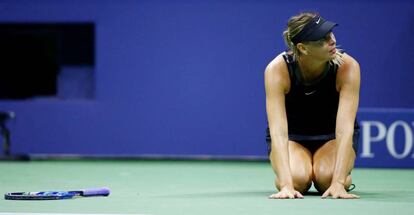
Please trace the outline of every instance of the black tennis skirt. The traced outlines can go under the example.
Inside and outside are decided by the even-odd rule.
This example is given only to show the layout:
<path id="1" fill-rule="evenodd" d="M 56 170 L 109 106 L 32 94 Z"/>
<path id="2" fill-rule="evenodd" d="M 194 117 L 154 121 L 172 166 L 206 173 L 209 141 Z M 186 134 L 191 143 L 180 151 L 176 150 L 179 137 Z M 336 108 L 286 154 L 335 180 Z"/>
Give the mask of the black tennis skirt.
<path id="1" fill-rule="evenodd" d="M 309 150 L 313 154 L 316 150 L 329 141 L 333 139 L 335 139 L 335 134 L 319 135 L 313 136 L 301 135 L 289 134 L 289 140 L 292 141 L 296 142 L 302 145 Z M 357 154 L 359 145 L 360 129 L 358 123 L 357 125 L 354 129 L 353 140 L 353 148 L 356 154 Z M 271 149 L 271 138 L 269 128 L 268 126 L 266 129 L 266 139 L 268 150 L 268 155 L 270 155 Z"/>

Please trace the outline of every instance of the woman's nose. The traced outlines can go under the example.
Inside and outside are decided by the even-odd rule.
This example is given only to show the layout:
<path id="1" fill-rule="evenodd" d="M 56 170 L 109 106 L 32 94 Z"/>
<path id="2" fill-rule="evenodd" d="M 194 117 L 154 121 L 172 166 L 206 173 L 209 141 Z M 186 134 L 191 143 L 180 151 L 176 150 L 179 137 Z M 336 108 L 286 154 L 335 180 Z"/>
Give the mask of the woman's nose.
<path id="1" fill-rule="evenodd" d="M 331 46 L 335 46 L 336 42 L 331 36 L 330 39 L 328 41 L 328 45 Z"/>
<path id="2" fill-rule="evenodd" d="M 328 45 L 333 46 L 336 44 L 336 41 L 333 35 L 331 34 L 328 38 Z"/>

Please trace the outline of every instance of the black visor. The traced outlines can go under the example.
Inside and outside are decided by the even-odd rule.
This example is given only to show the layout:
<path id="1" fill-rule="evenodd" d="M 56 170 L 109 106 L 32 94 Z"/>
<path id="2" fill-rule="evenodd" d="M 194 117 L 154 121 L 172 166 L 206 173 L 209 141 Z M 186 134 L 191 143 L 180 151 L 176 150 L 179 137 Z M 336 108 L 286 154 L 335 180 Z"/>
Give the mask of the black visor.
<path id="1" fill-rule="evenodd" d="M 295 45 L 300 42 L 313 41 L 319 40 L 325 37 L 334 27 L 338 25 L 339 24 L 329 21 L 328 21 L 319 16 L 316 16 L 309 21 L 301 31 L 291 39 L 292 41 Z"/>

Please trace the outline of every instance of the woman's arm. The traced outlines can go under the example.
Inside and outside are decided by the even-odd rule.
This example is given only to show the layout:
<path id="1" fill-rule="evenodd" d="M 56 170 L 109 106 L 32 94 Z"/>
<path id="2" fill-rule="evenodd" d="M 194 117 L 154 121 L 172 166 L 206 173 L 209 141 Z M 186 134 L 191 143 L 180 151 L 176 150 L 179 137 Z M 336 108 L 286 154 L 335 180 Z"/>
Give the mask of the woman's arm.
<path id="1" fill-rule="evenodd" d="M 337 146 L 336 160 L 331 186 L 342 186 L 343 190 L 341 190 L 342 194 L 344 191 L 344 185 L 346 179 L 353 167 L 356 156 L 352 148 L 353 142 L 354 124 L 358 107 L 360 86 L 360 68 L 358 62 L 350 56 L 344 53 L 343 60 L 344 58 L 344 63 L 339 67 L 337 75 L 337 89 L 340 93 L 339 104 L 336 123 L 336 138 Z M 329 193 L 329 188 L 323 196 L 326 197 Z M 330 193 L 334 196 L 340 194 Z"/>
<path id="2" fill-rule="evenodd" d="M 271 163 L 279 181 L 280 189 L 281 190 L 285 187 L 293 190 L 293 183 L 289 164 L 288 141 L 288 132 L 285 105 L 285 94 L 289 91 L 290 82 L 289 75 L 286 63 L 285 63 L 282 55 L 278 55 L 266 68 L 265 75 L 266 103 L 266 107 L 270 133 L 271 139 L 271 146 L 272 150 L 270 156 Z"/>

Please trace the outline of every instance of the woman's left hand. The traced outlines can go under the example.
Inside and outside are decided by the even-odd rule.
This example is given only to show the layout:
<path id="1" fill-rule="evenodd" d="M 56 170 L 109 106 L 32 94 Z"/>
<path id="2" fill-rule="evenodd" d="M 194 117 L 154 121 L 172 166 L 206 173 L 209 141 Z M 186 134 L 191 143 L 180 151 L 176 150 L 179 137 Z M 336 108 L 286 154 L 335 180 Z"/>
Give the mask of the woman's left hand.
<path id="1" fill-rule="evenodd" d="M 345 189 L 342 183 L 332 183 L 331 185 L 325 192 L 322 196 L 322 198 L 325 198 L 329 196 L 332 196 L 333 199 L 341 198 L 344 199 L 359 199 L 359 196 L 358 196 L 354 194 L 348 194 Z"/>

